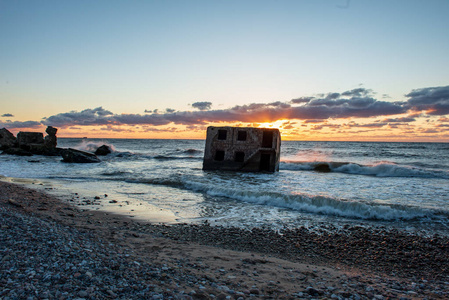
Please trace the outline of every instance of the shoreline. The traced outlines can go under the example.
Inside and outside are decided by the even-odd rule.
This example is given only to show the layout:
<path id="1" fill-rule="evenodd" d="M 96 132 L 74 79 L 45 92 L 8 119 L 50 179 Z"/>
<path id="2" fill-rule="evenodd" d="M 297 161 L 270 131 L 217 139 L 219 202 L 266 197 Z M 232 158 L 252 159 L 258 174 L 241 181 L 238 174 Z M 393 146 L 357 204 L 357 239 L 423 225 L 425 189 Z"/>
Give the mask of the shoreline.
<path id="1" fill-rule="evenodd" d="M 42 222 L 51 228 L 60 226 L 64 229 L 87 238 L 92 244 L 101 243 L 96 252 L 106 251 L 107 260 L 115 260 L 122 263 L 109 266 L 106 260 L 104 266 L 111 274 L 118 273 L 126 278 L 120 271 L 125 264 L 131 273 L 129 281 L 144 279 L 147 285 L 146 296 L 178 299 L 213 298 L 226 299 L 227 295 L 234 299 L 255 297 L 266 298 L 329 298 L 333 296 L 337 299 L 353 298 L 370 299 L 399 298 L 412 299 L 425 297 L 443 299 L 449 296 L 449 239 L 441 236 L 425 237 L 409 235 L 393 230 L 378 230 L 374 232 L 361 227 L 349 226 L 343 230 L 330 229 L 320 233 L 310 232 L 303 227 L 278 232 L 262 229 L 249 230 L 202 225 L 189 225 L 185 224 L 163 225 L 144 223 L 124 216 L 76 207 L 42 191 L 0 181 L 0 211 L 2 215 L 2 241 L 20 240 L 20 236 L 15 230 L 13 220 L 9 224 L 6 220 L 21 216 L 32 223 Z M 139 291 L 122 288 L 95 290 L 94 284 L 89 285 L 79 279 L 97 273 L 90 270 L 71 270 L 65 276 L 71 284 L 67 292 L 82 298 L 106 295 L 113 298 L 123 298 L 135 295 Z M 8 294 L 1 292 L 0 296 L 7 300 L 14 289 L 15 276 L 19 269 L 12 273 L 11 269 L 0 278 L 0 285 Z M 6 244 L 1 268 L 14 265 L 13 244 Z M 28 268 L 43 269 L 35 261 L 28 261 Z M 43 242 L 38 239 L 21 247 L 31 247 L 33 243 Z M 27 277 L 37 287 L 39 280 Z M 53 284 L 46 288 L 52 293 Z"/>

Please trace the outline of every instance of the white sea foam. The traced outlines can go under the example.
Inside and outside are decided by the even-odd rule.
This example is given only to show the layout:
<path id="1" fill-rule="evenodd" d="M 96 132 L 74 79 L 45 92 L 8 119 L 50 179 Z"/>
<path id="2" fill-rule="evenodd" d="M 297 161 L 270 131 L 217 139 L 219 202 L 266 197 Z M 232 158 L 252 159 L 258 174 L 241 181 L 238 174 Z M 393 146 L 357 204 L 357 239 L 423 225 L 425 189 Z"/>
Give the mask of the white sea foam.
<path id="1" fill-rule="evenodd" d="M 93 141 L 86 139 L 84 139 L 76 146 L 73 148 L 80 150 L 90 152 L 94 152 L 100 147 L 103 145 L 105 145 L 109 147 L 113 152 L 115 151 L 115 147 L 111 144 L 106 143 L 108 142 L 97 141 Z"/>
<path id="2" fill-rule="evenodd" d="M 442 178 L 446 179 L 449 178 L 449 174 L 447 171 L 439 170 L 434 170 L 410 166 L 404 165 L 399 165 L 388 162 L 382 162 L 372 165 L 363 165 L 355 163 L 345 162 L 307 162 L 285 161 L 280 164 L 280 169 L 294 171 L 306 171 L 335 172 L 360 175 L 368 175 L 382 177 L 414 177 L 437 178 Z"/>
<path id="3" fill-rule="evenodd" d="M 226 186 L 213 185 L 187 180 L 184 183 L 185 187 L 193 191 L 202 192 L 215 197 L 224 197 L 253 204 L 264 205 L 283 208 L 287 208 L 304 212 L 319 214 L 353 218 L 371 220 L 382 220 L 389 221 L 402 219 L 403 220 L 409 220 L 421 218 L 432 218 L 434 214 L 430 210 L 408 207 L 394 207 L 387 205 L 371 204 L 319 196 L 312 196 L 301 194 L 283 194 L 274 192 L 258 191 L 245 189 L 233 188 Z"/>

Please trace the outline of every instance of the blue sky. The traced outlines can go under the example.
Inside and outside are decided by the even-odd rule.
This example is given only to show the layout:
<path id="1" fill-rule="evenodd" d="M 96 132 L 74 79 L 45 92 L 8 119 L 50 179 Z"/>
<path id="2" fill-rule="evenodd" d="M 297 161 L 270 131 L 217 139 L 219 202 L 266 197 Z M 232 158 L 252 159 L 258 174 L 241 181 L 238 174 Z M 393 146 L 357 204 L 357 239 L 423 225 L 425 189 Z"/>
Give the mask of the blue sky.
<path id="1" fill-rule="evenodd" d="M 449 1 L 393 1 L 332 0 L 258 1 L 0 1 L 0 116 L 0 120 L 6 128 L 10 122 L 37 121 L 64 113 L 101 107 L 115 114 L 144 114 L 157 109 L 163 113 L 167 108 L 182 112 L 194 110 L 192 104 L 198 102 L 211 102 L 211 109 L 220 110 L 253 103 L 287 102 L 293 99 L 337 93 L 363 88 L 371 91 L 372 97 L 379 101 L 408 101 L 405 95 L 416 89 L 447 86 L 449 81 Z"/>

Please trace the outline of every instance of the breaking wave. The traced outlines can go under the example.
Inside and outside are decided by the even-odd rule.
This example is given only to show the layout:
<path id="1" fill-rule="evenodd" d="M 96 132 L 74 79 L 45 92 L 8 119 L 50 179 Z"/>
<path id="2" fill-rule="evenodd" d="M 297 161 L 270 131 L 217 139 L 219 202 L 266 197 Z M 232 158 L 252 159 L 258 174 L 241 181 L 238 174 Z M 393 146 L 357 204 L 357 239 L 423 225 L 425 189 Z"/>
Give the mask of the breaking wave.
<path id="1" fill-rule="evenodd" d="M 152 184 L 169 186 L 206 194 L 213 197 L 222 197 L 238 201 L 255 204 L 295 210 L 302 212 L 340 217 L 356 219 L 370 220 L 393 221 L 399 220 L 408 221 L 426 219 L 444 220 L 449 223 L 448 217 L 446 212 L 399 205 L 395 205 L 371 204 L 328 197 L 318 196 L 313 196 L 305 194 L 285 194 L 277 192 L 257 191 L 210 184 L 198 182 L 181 176 L 174 178 L 160 178 L 148 179 L 143 182 L 148 184 Z"/>
<path id="2" fill-rule="evenodd" d="M 348 162 L 320 162 L 316 161 L 310 162 L 285 161 L 280 163 L 280 169 L 294 171 L 305 171 L 328 172 L 336 172 L 349 174 L 366 175 L 382 177 L 416 177 L 449 179 L 449 172 L 442 170 L 434 170 L 404 165 L 400 165 L 388 162 L 383 162 L 372 165 L 364 165 Z"/>
<path id="3" fill-rule="evenodd" d="M 98 148 L 104 145 L 108 146 L 111 150 L 113 152 L 117 151 L 116 150 L 115 147 L 111 144 L 106 143 L 104 142 L 98 141 L 82 140 L 81 143 L 74 147 L 75 149 L 83 151 L 90 152 L 94 153 Z"/>

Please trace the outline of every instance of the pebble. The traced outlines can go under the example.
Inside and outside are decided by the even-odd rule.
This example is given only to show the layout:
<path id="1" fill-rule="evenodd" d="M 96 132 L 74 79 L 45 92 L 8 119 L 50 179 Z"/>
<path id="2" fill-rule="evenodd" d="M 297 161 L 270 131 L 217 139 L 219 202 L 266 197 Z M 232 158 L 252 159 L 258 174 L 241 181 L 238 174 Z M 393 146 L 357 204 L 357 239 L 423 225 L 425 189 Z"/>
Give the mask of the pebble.
<path id="1" fill-rule="evenodd" d="M 28 215 L 23 215 L 0 207 L 0 225 L 9 224 L 9 230 L 0 230 L 0 239 L 1 243 L 0 252 L 2 259 L 0 266 L 0 298 L 4 300 L 17 299 L 36 299 L 36 294 L 41 299 L 69 299 L 121 298 L 126 295 L 126 299 L 137 299 L 146 298 L 150 299 L 181 298 L 185 295 L 168 288 L 164 290 L 160 289 L 157 294 L 150 288 L 151 284 L 160 285 L 161 281 L 145 274 L 153 272 L 175 279 L 179 282 L 186 282 L 192 278 L 195 283 L 200 281 L 190 275 L 180 273 L 165 267 L 140 262 L 136 264 L 128 253 L 111 244 L 105 245 L 87 233 Z M 32 280 L 32 284 L 23 285 L 24 280 Z M 120 276 L 117 276 L 117 270 L 120 270 Z M 102 286 L 101 282 L 107 283 Z"/>

